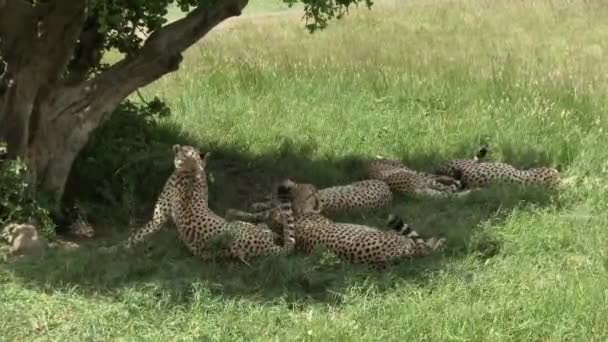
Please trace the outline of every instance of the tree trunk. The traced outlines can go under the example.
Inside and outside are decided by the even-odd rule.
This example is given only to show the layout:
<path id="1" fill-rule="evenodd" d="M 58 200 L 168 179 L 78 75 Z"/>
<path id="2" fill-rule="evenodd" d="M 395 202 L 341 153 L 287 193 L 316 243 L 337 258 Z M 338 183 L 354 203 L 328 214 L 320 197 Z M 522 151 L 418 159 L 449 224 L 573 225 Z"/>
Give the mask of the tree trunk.
<path id="1" fill-rule="evenodd" d="M 218 24 L 229 17 L 238 16 L 247 4 L 248 0 L 223 0 L 211 6 L 201 5 L 183 18 L 165 26 L 152 34 L 137 53 L 122 60 L 94 78 L 87 80 L 62 79 L 74 53 L 75 47 L 82 36 L 86 9 L 86 0 L 59 0 L 34 7 L 23 1 L 0 1 L 0 55 L 7 63 L 7 69 L 0 79 L 0 139 L 7 141 L 9 157 L 20 157 L 27 160 L 38 190 L 55 194 L 56 200 L 60 200 L 74 160 L 86 144 L 93 130 L 106 120 L 117 106 L 132 92 L 156 80 L 167 73 L 177 70 L 182 59 L 182 52 L 199 40 Z"/>

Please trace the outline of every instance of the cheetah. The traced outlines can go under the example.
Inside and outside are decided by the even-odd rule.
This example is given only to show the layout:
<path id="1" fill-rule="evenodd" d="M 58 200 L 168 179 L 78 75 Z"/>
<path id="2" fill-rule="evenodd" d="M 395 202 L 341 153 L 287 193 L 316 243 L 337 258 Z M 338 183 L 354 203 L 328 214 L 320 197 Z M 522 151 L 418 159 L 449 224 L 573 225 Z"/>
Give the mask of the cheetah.
<path id="1" fill-rule="evenodd" d="M 455 195 L 464 195 L 467 191 L 463 191 L 460 181 L 449 176 L 428 174 L 411 169 L 396 160 L 386 159 L 377 159 L 369 163 L 366 169 L 368 178 L 385 181 L 393 192 L 417 196 L 435 198 L 443 198 Z"/>
<path id="2" fill-rule="evenodd" d="M 373 210 L 388 207 L 392 202 L 393 198 L 393 194 L 387 183 L 381 180 L 363 180 L 348 184 L 319 189 L 319 196 L 323 206 L 323 214 L 330 215 L 361 210 Z M 266 201 L 251 204 L 251 209 L 255 214 L 233 209 L 228 209 L 226 215 L 231 218 L 238 219 L 250 222 L 257 222 L 268 221 L 271 209 L 273 206 L 273 195 L 266 196 Z"/>
<path id="3" fill-rule="evenodd" d="M 385 269 L 392 263 L 408 258 L 427 256 L 444 247 L 446 242 L 444 238 L 439 239 L 435 238 L 423 239 L 399 219 L 392 219 L 393 230 L 387 231 L 372 227 L 361 225 L 335 222 L 322 215 L 322 203 L 319 192 L 313 184 L 295 183 L 290 180 L 285 180 L 279 187 L 280 191 L 289 195 L 282 198 L 291 200 L 284 207 L 292 206 L 287 215 L 292 214 L 294 218 L 296 248 L 310 254 L 318 246 L 323 245 L 339 257 L 354 264 L 364 264 L 379 270 Z"/>
<path id="4" fill-rule="evenodd" d="M 162 228 L 167 221 L 172 220 L 176 227 L 180 239 L 193 254 L 205 260 L 218 258 L 223 259 L 237 259 L 245 262 L 251 258 L 266 255 L 284 255 L 289 254 L 293 251 L 295 242 L 294 238 L 293 227 L 285 220 L 280 219 L 283 224 L 279 244 L 276 235 L 268 227 L 256 226 L 250 223 L 239 221 L 229 222 L 216 214 L 208 207 L 208 188 L 205 168 L 210 153 L 201 153 L 196 147 L 175 144 L 173 148 L 175 169 L 167 181 L 155 205 L 152 219 L 142 228 L 134 232 L 121 246 L 126 249 L 130 249 L 143 241 L 149 236 Z"/>
<path id="5" fill-rule="evenodd" d="M 449 176 L 458 179 L 462 184 L 463 188 L 472 189 L 477 188 L 484 188 L 492 185 L 504 183 L 511 184 L 518 184 L 526 186 L 545 186 L 549 188 L 555 188 L 560 182 L 560 174 L 557 169 L 549 167 L 540 167 L 523 170 L 503 162 L 485 161 L 488 150 L 487 145 L 481 147 L 473 159 L 459 159 L 450 161 L 441 166 L 436 172 L 439 175 Z"/>
<path id="6" fill-rule="evenodd" d="M 457 179 L 461 179 L 461 170 L 468 166 L 477 164 L 488 161 L 489 145 L 487 144 L 482 144 L 477 151 L 472 159 L 457 159 L 451 160 L 441 165 L 435 170 L 434 174 L 439 175 L 448 176 Z"/>
<path id="7" fill-rule="evenodd" d="M 96 232 L 94 227 L 90 223 L 87 219 L 86 214 L 82 208 L 79 204 L 74 204 L 71 211 L 72 222 L 67 226 L 68 234 L 71 238 L 82 239 L 90 239 L 95 237 Z"/>
<path id="8" fill-rule="evenodd" d="M 45 239 L 39 234 L 37 228 L 31 224 L 18 224 L 14 223 L 6 226 L 3 230 L 2 235 L 10 245 L 9 251 L 9 255 L 13 256 L 34 255 L 41 255 L 45 250 L 47 244 Z"/>

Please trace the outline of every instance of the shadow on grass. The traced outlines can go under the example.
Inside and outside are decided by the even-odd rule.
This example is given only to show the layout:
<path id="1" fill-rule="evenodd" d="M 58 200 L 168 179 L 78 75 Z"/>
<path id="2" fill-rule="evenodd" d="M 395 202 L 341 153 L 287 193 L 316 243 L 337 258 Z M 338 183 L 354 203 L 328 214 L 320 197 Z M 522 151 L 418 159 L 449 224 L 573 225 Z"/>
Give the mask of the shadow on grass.
<path id="1" fill-rule="evenodd" d="M 377 212 L 337 217 L 338 221 L 364 223 L 381 226 L 389 211 L 398 212 L 421 233 L 426 235 L 437 234 L 448 238 L 448 247 L 444 254 L 404 262 L 383 273 L 373 272 L 364 267 L 348 265 L 333 261 L 322 253 L 307 257 L 299 255 L 281 258 L 263 258 L 253 261 L 250 266 L 240 263 L 203 262 L 191 256 L 178 240 L 174 229 L 170 226 L 131 254 L 101 255 L 96 250 L 102 239 L 105 244 L 127 238 L 126 229 L 108 229 L 106 236 L 83 244 L 77 251 L 51 251 L 42 262 L 24 260 L 5 263 L 11 272 L 30 286 L 48 291 L 77 287 L 82 294 L 105 294 L 118 297 L 122 288 L 145 288 L 152 283 L 154 288 L 144 291 L 157 291 L 159 296 L 169 296 L 171 302 L 177 305 L 189 301 L 195 293 L 194 289 L 201 285 L 218 296 L 243 297 L 264 302 L 281 301 L 296 308 L 310 301 L 339 305 L 345 293 L 354 286 L 373 287 L 378 293 L 395 287 L 404 281 L 425 284 L 433 273 L 441 270 L 449 260 L 475 255 L 481 258 L 489 258 L 500 252 L 500 239 L 481 228 L 489 223 L 500 224 L 514 208 L 546 206 L 555 200 L 553 194 L 535 190 L 501 187 L 473 193 L 469 197 L 442 200 L 420 199 L 397 196 L 392 207 Z M 322 187 L 364 179 L 363 166 L 366 160 L 356 157 L 333 160 L 312 159 L 315 146 L 296 146 L 286 139 L 279 153 L 265 156 L 252 156 L 242 152 L 242 147 L 200 146 L 213 152 L 208 167 L 210 187 L 210 206 L 222 216 L 227 208 L 246 209 L 249 203 L 261 199 L 258 195 L 265 193 L 274 181 L 288 177 L 296 181 L 314 183 Z M 173 168 L 171 143 L 193 144 L 187 138 L 174 136 L 169 139 L 166 131 L 164 138 L 168 143 L 158 145 L 156 167 L 143 181 L 158 194 Z M 408 165 L 429 171 L 439 162 L 437 154 L 404 156 L 403 161 Z M 462 147 L 463 154 L 452 157 L 465 158 L 471 154 L 471 146 Z M 145 206 L 149 217 L 153 202 Z M 91 184 L 78 184 L 81 189 Z M 520 159 L 515 165 L 526 163 Z"/>

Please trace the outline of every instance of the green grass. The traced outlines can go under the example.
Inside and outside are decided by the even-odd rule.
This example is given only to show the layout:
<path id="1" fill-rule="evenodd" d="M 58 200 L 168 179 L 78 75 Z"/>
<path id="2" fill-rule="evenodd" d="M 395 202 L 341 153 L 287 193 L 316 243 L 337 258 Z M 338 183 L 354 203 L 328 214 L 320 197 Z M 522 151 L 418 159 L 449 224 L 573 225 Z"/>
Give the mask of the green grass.
<path id="1" fill-rule="evenodd" d="M 324 186 L 361 179 L 361 160 L 377 155 L 400 158 L 410 166 L 429 171 L 442 159 L 470 156 L 481 141 L 489 141 L 494 150 L 493 157 L 519 166 L 560 165 L 568 184 L 557 194 L 509 188 L 491 189 L 462 200 L 422 200 L 399 198 L 393 207 L 422 232 L 447 235 L 450 247 L 443 255 L 404 263 L 383 274 L 328 261 L 321 256 L 258 260 L 253 265 L 204 263 L 190 256 L 170 228 L 133 255 L 99 255 L 94 248 L 100 242 L 94 241 L 78 252 L 53 252 L 40 262 L 28 260 L 0 263 L 0 335 L 3 340 L 324 340 L 484 340 L 571 340 L 584 341 L 608 339 L 608 204 L 608 150 L 604 148 L 607 125 L 608 61 L 608 6 L 599 1 L 471 1 L 388 1 L 370 11 L 359 9 L 319 34 L 309 35 L 293 16 L 264 19 L 265 25 L 237 25 L 233 30 L 215 32 L 188 51 L 182 69 L 145 88 L 144 96 L 158 95 L 167 99 L 175 115 L 162 124 L 177 134 L 176 140 L 192 142 L 212 150 L 210 200 L 221 215 L 227 207 L 241 208 L 274 179 L 286 176 Z M 355 222 L 379 223 L 386 212 L 342 218 Z"/>

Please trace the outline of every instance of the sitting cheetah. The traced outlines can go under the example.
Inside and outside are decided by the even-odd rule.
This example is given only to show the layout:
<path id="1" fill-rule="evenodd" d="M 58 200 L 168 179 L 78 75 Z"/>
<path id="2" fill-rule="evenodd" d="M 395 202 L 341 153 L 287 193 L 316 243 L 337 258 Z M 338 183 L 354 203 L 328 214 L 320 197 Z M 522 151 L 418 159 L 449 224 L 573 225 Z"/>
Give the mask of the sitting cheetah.
<path id="1" fill-rule="evenodd" d="M 481 188 L 496 184 L 504 183 L 519 184 L 528 186 L 532 185 L 554 187 L 558 185 L 560 181 L 560 175 L 558 170 L 554 168 L 544 167 L 533 168 L 525 170 L 518 169 L 509 164 L 501 162 L 492 162 L 484 160 L 488 151 L 487 145 L 480 148 L 474 159 L 459 159 L 450 161 L 441 166 L 436 172 L 437 174 L 451 176 L 461 181 L 463 187 L 470 188 Z"/>
<path id="2" fill-rule="evenodd" d="M 387 183 L 380 180 L 364 180 L 348 184 L 330 187 L 319 190 L 319 196 L 323 206 L 323 214 L 329 215 L 357 210 L 371 210 L 390 206 L 393 199 L 393 195 Z M 272 193 L 265 202 L 252 203 L 251 208 L 255 214 L 233 209 L 228 209 L 227 216 L 234 219 L 238 219 L 250 222 L 261 222 L 268 221 L 272 206 Z"/>
<path id="3" fill-rule="evenodd" d="M 366 170 L 369 178 L 385 181 L 392 191 L 416 196 L 436 198 L 447 197 L 453 195 L 462 195 L 467 193 L 461 191 L 462 187 L 461 183 L 457 180 L 448 176 L 427 174 L 410 169 L 397 160 L 383 159 L 380 159 L 370 162 Z"/>
<path id="4" fill-rule="evenodd" d="M 287 203 L 283 203 L 285 207 L 291 206 L 291 210 L 286 215 L 293 214 L 295 231 L 296 247 L 308 253 L 312 252 L 316 247 L 322 245 L 341 258 L 356 264 L 366 264 L 378 269 L 383 269 L 393 262 L 406 258 L 426 256 L 441 248 L 445 245 L 445 239 L 422 239 L 399 219 L 392 219 L 394 231 L 386 231 L 363 225 L 340 223 L 334 222 L 321 214 L 322 208 L 319 192 L 313 184 L 298 184 L 286 179 L 279 187 L 280 192 L 290 195 L 282 197 L 291 201 Z"/>
<path id="5" fill-rule="evenodd" d="M 233 222 L 228 222 L 208 208 L 208 189 L 205 168 L 209 153 L 203 154 L 193 147 L 187 146 L 173 145 L 175 156 L 174 160 L 175 170 L 166 183 L 156 203 L 152 220 L 145 226 L 131 235 L 124 245 L 128 249 L 143 241 L 151 234 L 161 229 L 162 225 L 170 219 L 175 223 L 179 237 L 193 254 L 206 260 L 217 257 L 224 258 L 245 260 L 257 256 L 267 255 L 290 254 L 294 247 L 293 228 L 287 221 L 280 219 L 283 224 L 280 244 L 275 243 L 276 236 L 269 228 L 261 229 L 250 223 L 237 221 Z M 226 241 L 223 246 L 212 246 L 215 241 L 221 242 L 225 236 Z"/>

